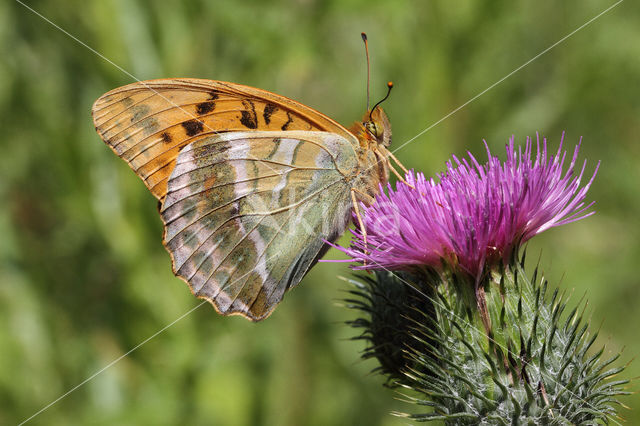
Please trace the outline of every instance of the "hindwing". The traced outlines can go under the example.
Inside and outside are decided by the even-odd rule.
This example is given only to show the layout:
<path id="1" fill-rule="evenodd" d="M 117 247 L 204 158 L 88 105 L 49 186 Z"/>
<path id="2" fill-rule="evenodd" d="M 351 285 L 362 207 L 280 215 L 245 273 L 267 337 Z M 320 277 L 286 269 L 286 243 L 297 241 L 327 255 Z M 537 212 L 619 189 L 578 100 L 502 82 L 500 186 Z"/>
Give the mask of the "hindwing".
<path id="1" fill-rule="evenodd" d="M 287 290 L 298 283 L 323 252 L 324 240 L 333 241 L 344 231 L 349 220 L 351 207 L 350 194 L 351 180 L 358 166 L 353 146 L 343 136 L 333 133 L 310 131 L 292 131 L 284 132 L 257 131 L 253 132 L 233 132 L 203 136 L 181 149 L 168 183 L 168 191 L 162 206 L 161 213 L 165 228 L 164 243 L 172 257 L 174 273 L 188 283 L 193 293 L 212 302 L 219 312 L 225 314 L 240 314 L 252 320 L 260 320 L 269 315 Z"/>

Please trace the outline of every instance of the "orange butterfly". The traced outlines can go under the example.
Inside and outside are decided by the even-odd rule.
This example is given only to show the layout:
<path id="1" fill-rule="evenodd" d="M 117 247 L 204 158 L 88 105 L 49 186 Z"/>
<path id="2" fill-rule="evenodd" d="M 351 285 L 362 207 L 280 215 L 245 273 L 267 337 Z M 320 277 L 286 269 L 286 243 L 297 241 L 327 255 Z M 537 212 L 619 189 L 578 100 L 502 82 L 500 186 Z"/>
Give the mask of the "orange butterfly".
<path id="1" fill-rule="evenodd" d="M 255 321 L 266 318 L 282 299 L 286 291 L 297 284 L 328 248 L 324 241 L 335 241 L 349 224 L 352 206 L 359 216 L 357 201 L 371 202 L 381 184 L 387 183 L 390 168 L 396 173 L 389 161 L 391 136 L 389 119 L 377 105 L 349 129 L 307 106 L 267 91 L 232 83 L 199 79 L 162 79 L 134 83 L 108 92 L 95 102 L 92 113 L 97 132 L 118 156 L 125 160 L 159 201 L 159 209 L 164 225 L 163 243 L 171 256 L 174 273 L 188 284 L 194 295 L 207 300 L 223 315 L 238 314 Z"/>

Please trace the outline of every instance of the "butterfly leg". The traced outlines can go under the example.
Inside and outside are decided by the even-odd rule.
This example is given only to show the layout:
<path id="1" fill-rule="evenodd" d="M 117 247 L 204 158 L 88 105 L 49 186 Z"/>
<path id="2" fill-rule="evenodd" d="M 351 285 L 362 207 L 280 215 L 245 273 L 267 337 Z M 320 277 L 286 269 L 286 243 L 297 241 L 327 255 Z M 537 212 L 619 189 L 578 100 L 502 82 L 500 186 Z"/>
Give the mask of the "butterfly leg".
<path id="1" fill-rule="evenodd" d="M 408 173 L 408 171 L 404 165 L 395 157 L 391 151 L 385 148 L 388 157 L 389 157 L 395 161 L 398 166 L 406 173 L 404 174 Z"/>
<path id="2" fill-rule="evenodd" d="M 394 160 L 406 174 L 408 171 L 399 161 L 392 153 L 389 149 L 384 148 L 386 156 L 381 154 L 378 150 L 378 154 L 382 156 L 386 161 L 389 168 L 396 176 L 399 180 L 411 188 L 415 190 L 415 187 L 407 182 L 404 176 L 401 175 L 395 168 L 391 162 L 390 158 Z"/>
<path id="3" fill-rule="evenodd" d="M 391 162 L 388 158 L 387 161 L 389 168 L 396 176 L 402 182 L 408 186 L 413 189 L 415 189 L 415 187 L 407 182 L 405 178 L 401 175 L 399 173 L 393 166 Z"/>
<path id="4" fill-rule="evenodd" d="M 357 194 L 365 198 L 365 202 L 369 205 L 375 201 L 374 198 L 362 192 L 355 188 L 351 188 L 351 196 L 354 209 L 358 222 L 358 224 L 362 232 L 364 247 L 364 251 L 366 255 L 367 249 L 367 237 L 366 228 L 362 219 L 360 209 L 356 195 Z M 366 265 L 366 261 L 363 261 L 363 265 Z"/>

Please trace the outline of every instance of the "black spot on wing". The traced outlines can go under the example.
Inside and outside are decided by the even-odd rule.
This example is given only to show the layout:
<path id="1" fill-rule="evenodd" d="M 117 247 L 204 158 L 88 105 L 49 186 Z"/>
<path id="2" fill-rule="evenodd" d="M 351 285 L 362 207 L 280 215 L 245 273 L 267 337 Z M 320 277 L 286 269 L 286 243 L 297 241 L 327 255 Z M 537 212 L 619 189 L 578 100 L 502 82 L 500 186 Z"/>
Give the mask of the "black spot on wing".
<path id="1" fill-rule="evenodd" d="M 163 132 L 161 135 L 162 141 L 165 143 L 170 143 L 172 140 L 172 138 L 170 134 L 166 132 Z"/>
<path id="2" fill-rule="evenodd" d="M 291 116 L 289 112 L 287 112 L 287 116 L 288 120 L 282 125 L 281 130 L 285 131 L 286 130 L 287 130 L 289 125 L 293 122 L 293 118 Z"/>
<path id="3" fill-rule="evenodd" d="M 244 109 L 241 113 L 241 117 L 240 122 L 246 127 L 251 129 L 255 129 L 258 127 L 257 116 L 255 111 L 255 107 L 252 101 L 248 100 L 243 100 L 242 102 Z"/>
<path id="4" fill-rule="evenodd" d="M 216 106 L 214 101 L 205 101 L 207 102 L 203 102 L 196 105 L 196 111 L 198 115 L 202 115 L 207 113 L 215 109 L 215 105 Z"/>
<path id="5" fill-rule="evenodd" d="M 209 92 L 209 100 L 214 100 L 218 99 L 219 95 L 219 93 L 217 91 L 213 90 Z"/>
<path id="6" fill-rule="evenodd" d="M 263 116 L 264 120 L 267 125 L 270 124 L 271 119 L 271 115 L 279 108 L 274 104 L 270 103 L 267 103 L 265 107 L 263 112 Z"/>
<path id="7" fill-rule="evenodd" d="M 193 136 L 198 134 L 202 132 L 203 130 L 203 122 L 195 119 L 191 119 L 193 120 L 186 121 L 182 123 L 182 125 L 186 132 L 188 136 Z"/>

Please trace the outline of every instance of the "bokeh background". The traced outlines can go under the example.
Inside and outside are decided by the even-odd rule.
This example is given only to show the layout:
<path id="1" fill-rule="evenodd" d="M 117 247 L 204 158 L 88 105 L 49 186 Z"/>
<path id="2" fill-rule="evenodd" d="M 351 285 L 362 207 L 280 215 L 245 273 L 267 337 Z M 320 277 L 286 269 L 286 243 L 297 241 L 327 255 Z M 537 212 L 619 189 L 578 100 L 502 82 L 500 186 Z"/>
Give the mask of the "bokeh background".
<path id="1" fill-rule="evenodd" d="M 154 199 L 123 161 L 112 154 L 95 133 L 89 111 L 94 100 L 108 90 L 137 80 L 165 77 L 201 77 L 238 82 L 277 92 L 305 103 L 348 125 L 361 116 L 365 107 L 365 60 L 359 32 L 368 32 L 371 50 L 373 99 L 383 96 L 387 79 L 397 85 L 384 107 L 392 120 L 396 148 L 609 7 L 613 1 L 405 1 L 178 1 L 106 0 L 26 1 L 42 18 L 14 0 L 0 2 L 0 8 L 0 424 L 18 424 L 142 342 L 142 346 L 34 418 L 27 424 L 378 425 L 407 424 L 389 413 L 393 410 L 414 410 L 382 386 L 383 378 L 368 373 L 375 363 L 357 361 L 363 344 L 348 340 L 354 333 L 342 323 L 353 315 L 338 303 L 346 286 L 337 276 L 349 274 L 345 264 L 319 264 L 266 322 L 254 324 L 240 318 L 222 318 L 207 304 L 172 323 L 200 303 L 171 272 L 169 257 L 161 245 L 161 224 Z M 585 295 L 594 329 L 600 328 L 600 342 L 613 352 L 625 348 L 621 363 L 640 355 L 640 275 L 637 270 L 640 253 L 640 4 L 626 0 L 397 152 L 404 164 L 434 175 L 452 154 L 462 156 L 467 150 L 484 159 L 482 139 L 503 158 L 503 145 L 513 133 L 520 142 L 539 131 L 556 147 L 564 130 L 569 149 L 583 136 L 581 158 L 588 159 L 587 174 L 600 159 L 603 164 L 588 199 L 597 200 L 595 217 L 538 236 L 529 245 L 529 258 L 538 258 L 549 280 L 571 294 L 575 303 Z M 631 424 L 640 423 L 640 400 L 637 395 L 622 400 L 632 409 L 620 412 Z M 634 362 L 622 377 L 640 376 L 640 363 Z M 49 24 L 44 18 L 60 26 L 77 40 Z M 327 257 L 340 257 L 334 249 Z"/>

